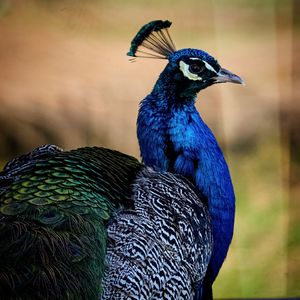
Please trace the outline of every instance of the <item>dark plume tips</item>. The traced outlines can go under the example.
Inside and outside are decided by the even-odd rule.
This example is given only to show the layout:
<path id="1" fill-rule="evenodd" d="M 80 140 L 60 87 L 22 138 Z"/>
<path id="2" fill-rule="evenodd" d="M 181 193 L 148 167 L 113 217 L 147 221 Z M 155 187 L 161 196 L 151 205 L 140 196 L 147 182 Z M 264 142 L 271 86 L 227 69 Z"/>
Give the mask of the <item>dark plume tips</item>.
<path id="1" fill-rule="evenodd" d="M 156 20 L 146 24 L 140 29 L 132 41 L 130 49 L 127 55 L 133 57 L 132 61 L 137 57 L 152 58 L 167 59 L 170 54 L 176 51 L 175 46 L 169 34 L 168 29 L 172 23 L 169 21 Z"/>

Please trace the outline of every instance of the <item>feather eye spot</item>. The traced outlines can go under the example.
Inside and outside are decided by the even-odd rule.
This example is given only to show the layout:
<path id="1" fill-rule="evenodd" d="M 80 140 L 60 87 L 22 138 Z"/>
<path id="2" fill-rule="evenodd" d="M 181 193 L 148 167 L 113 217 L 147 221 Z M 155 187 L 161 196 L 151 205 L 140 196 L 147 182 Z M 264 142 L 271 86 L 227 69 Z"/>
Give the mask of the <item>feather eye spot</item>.
<path id="1" fill-rule="evenodd" d="M 38 197 L 33 198 L 27 201 L 31 204 L 38 206 L 43 206 L 51 204 L 51 200 L 50 200 L 46 198 L 42 198 L 37 196 Z"/>
<path id="2" fill-rule="evenodd" d="M 15 202 L 11 202 L 13 203 L 6 204 L 1 206 L 0 211 L 2 214 L 12 216 L 20 214 L 26 210 L 27 206 L 27 204 L 25 203 Z"/>
<path id="3" fill-rule="evenodd" d="M 47 210 L 39 217 L 39 221 L 44 224 L 53 225 L 58 223 L 62 221 L 63 219 L 63 214 L 57 210 L 55 209 L 49 209 L 51 210 Z"/>

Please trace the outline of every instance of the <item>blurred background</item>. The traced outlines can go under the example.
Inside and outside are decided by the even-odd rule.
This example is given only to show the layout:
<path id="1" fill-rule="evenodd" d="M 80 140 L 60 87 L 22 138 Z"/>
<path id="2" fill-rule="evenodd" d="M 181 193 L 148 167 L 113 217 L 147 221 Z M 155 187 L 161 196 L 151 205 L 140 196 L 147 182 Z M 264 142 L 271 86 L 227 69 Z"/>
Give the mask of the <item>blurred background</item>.
<path id="1" fill-rule="evenodd" d="M 149 93 L 167 61 L 139 59 L 131 64 L 126 56 L 131 39 L 142 25 L 154 19 L 170 19 L 173 23 L 170 31 L 177 48 L 193 47 L 206 50 L 219 60 L 222 66 L 241 76 L 247 82 L 245 87 L 230 84 L 214 86 L 199 94 L 197 104 L 200 113 L 214 132 L 224 151 L 231 170 L 237 198 L 237 209 L 235 233 L 228 257 L 215 284 L 215 296 L 219 298 L 240 297 L 294 297 L 300 295 L 300 112 L 299 92 L 300 76 L 299 65 L 300 51 L 299 28 L 300 0 L 231 0 L 145 1 L 131 0 L 125 1 L 77 0 L 0 0 L 0 167 L 6 160 L 44 143 L 54 143 L 65 149 L 89 145 L 105 146 L 139 157 L 135 123 L 139 101 Z"/>

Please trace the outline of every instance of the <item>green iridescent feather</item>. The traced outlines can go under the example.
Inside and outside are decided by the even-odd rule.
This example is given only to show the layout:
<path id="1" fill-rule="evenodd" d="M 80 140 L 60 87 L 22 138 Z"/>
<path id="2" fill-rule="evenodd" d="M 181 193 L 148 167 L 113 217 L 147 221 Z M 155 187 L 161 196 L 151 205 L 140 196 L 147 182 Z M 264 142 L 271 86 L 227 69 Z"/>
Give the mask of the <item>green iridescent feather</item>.
<path id="1" fill-rule="evenodd" d="M 0 238 L 1 242 L 0 255 L 0 286 L 1 295 L 5 292 L 7 299 L 97 299 L 101 293 L 101 281 L 104 271 L 104 260 L 106 248 L 106 223 L 116 209 L 121 206 L 131 207 L 130 186 L 141 166 L 137 160 L 118 152 L 102 148 L 82 148 L 66 152 L 60 151 L 47 155 L 43 152 L 39 155 L 37 150 L 34 157 L 29 155 L 14 162 L 0 173 Z"/>

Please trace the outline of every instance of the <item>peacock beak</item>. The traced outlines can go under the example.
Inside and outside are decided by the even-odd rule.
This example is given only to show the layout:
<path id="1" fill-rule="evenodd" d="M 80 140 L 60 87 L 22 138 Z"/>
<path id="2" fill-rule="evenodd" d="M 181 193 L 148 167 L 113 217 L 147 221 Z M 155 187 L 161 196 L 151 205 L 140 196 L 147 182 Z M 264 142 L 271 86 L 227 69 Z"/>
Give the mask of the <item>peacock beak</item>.
<path id="1" fill-rule="evenodd" d="M 240 84 L 245 85 L 244 81 L 238 76 L 229 71 L 225 69 L 221 68 L 216 77 L 214 77 L 215 81 L 215 83 L 221 83 L 228 82 Z"/>

